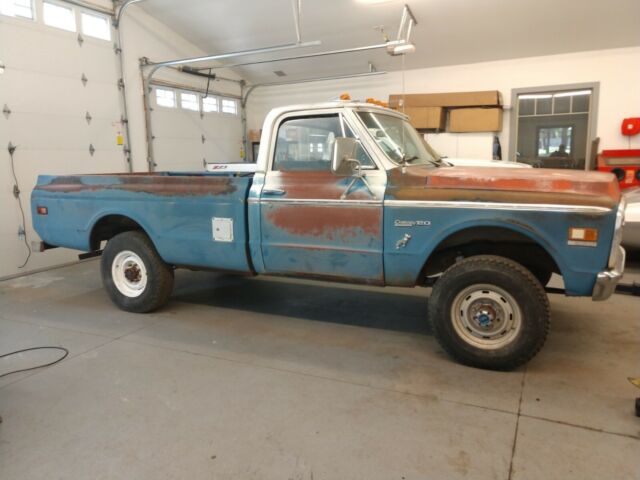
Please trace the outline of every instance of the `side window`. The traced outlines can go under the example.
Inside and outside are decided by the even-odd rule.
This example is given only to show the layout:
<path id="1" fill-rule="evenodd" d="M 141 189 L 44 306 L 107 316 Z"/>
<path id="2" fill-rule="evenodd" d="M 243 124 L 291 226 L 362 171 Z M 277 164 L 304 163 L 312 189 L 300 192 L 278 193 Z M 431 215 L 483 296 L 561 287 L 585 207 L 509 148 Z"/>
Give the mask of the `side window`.
<path id="1" fill-rule="evenodd" d="M 341 135 L 340 117 L 336 114 L 323 116 L 290 118 L 281 123 L 278 129 L 273 170 L 288 171 L 328 171 L 330 167 L 331 156 L 335 138 Z"/>
<path id="2" fill-rule="evenodd" d="M 343 134 L 343 125 L 338 114 L 307 117 L 297 117 L 288 119 L 281 123 L 278 129 L 273 167 L 274 171 L 329 171 L 332 157 L 335 138 L 344 135 L 350 137 L 354 136 L 348 126 L 344 124 L 345 130 Z M 355 156 L 364 167 L 376 167 L 359 143 Z"/>

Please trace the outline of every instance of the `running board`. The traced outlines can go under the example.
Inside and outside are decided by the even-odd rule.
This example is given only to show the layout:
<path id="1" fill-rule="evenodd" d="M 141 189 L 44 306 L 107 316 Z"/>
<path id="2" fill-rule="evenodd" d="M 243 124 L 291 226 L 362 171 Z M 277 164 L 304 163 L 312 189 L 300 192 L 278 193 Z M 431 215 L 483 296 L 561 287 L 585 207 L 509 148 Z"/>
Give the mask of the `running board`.
<path id="1" fill-rule="evenodd" d="M 103 252 L 103 250 L 94 250 L 96 251 L 92 251 L 84 253 L 78 255 L 78 260 L 83 260 L 96 257 L 101 256 Z"/>

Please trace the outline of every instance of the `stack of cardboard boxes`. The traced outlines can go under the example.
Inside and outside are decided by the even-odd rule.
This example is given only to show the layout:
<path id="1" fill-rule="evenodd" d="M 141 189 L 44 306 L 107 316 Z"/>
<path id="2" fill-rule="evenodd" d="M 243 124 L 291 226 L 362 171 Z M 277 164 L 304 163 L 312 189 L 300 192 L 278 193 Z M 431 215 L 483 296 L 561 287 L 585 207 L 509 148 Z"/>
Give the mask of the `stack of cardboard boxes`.
<path id="1" fill-rule="evenodd" d="M 410 117 L 412 125 L 418 130 L 445 131 L 458 133 L 467 132 L 497 132 L 502 130 L 502 104 L 500 92 L 496 91 L 480 91 L 476 92 L 441 93 L 423 94 L 389 95 L 389 107 L 403 112 Z M 447 112 L 449 119 L 447 129 Z"/>

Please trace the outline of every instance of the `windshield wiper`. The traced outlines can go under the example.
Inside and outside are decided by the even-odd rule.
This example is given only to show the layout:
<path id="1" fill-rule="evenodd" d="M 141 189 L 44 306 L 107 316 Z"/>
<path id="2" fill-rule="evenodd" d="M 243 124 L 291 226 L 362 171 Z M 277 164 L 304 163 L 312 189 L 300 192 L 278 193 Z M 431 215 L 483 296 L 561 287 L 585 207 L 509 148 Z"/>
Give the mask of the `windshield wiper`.
<path id="1" fill-rule="evenodd" d="M 402 166 L 406 166 L 410 164 L 413 160 L 416 160 L 420 158 L 419 156 L 415 155 L 409 157 L 403 156 L 400 162 Z M 427 159 L 426 161 L 430 163 L 436 167 L 439 168 L 443 165 L 439 158 L 439 160 L 433 160 Z"/>

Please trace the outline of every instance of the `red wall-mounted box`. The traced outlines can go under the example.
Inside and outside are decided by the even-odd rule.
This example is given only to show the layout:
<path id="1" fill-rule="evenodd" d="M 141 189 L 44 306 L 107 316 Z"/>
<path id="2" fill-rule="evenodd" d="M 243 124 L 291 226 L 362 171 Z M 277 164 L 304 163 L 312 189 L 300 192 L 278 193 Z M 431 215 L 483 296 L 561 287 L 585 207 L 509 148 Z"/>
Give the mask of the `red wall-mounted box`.
<path id="1" fill-rule="evenodd" d="M 598 155 L 597 170 L 600 171 L 613 173 L 618 179 L 621 189 L 640 187 L 640 149 L 623 149 L 619 150 L 604 150 Z"/>

